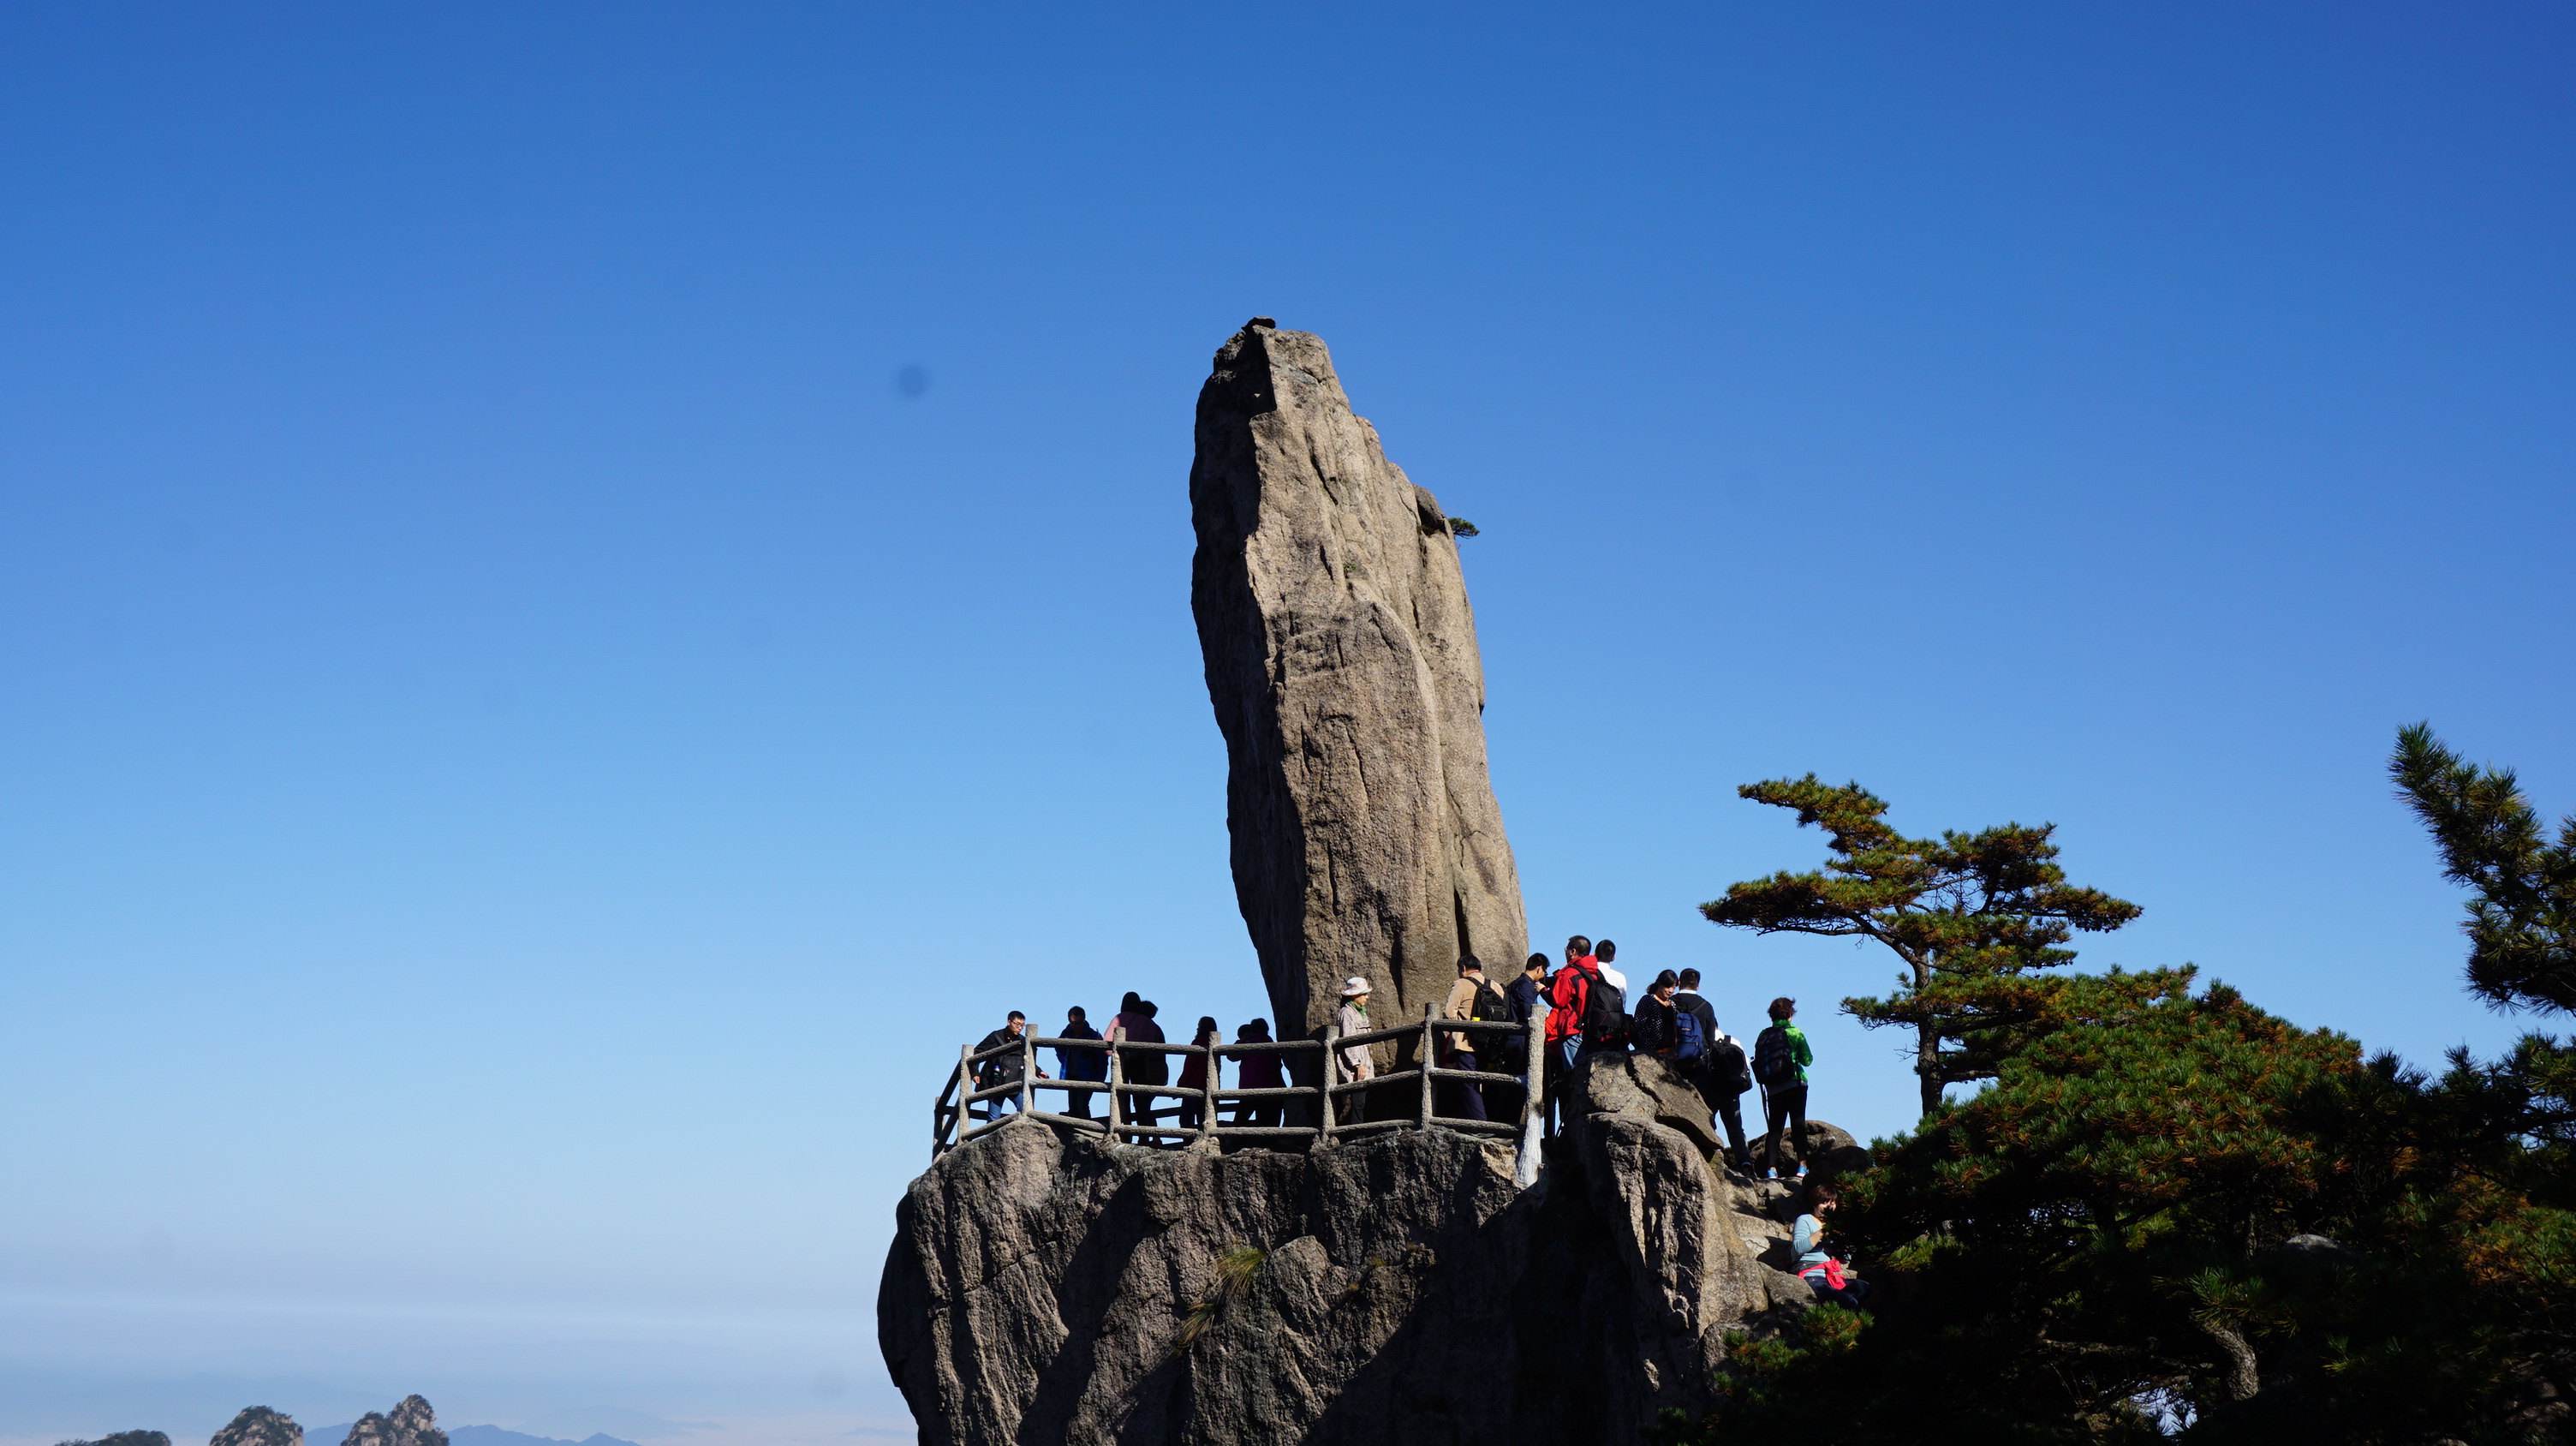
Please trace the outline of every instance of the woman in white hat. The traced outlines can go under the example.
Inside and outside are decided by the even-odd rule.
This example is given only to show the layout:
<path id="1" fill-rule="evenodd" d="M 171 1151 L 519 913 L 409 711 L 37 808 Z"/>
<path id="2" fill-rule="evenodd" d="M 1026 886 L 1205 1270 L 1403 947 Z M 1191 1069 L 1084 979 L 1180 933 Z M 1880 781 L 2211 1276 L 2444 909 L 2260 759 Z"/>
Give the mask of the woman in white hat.
<path id="1" fill-rule="evenodd" d="M 1346 981 L 1341 991 L 1341 1003 L 1336 1016 L 1336 1026 L 1342 1037 L 1365 1032 L 1372 1028 L 1366 1011 L 1371 987 L 1365 977 L 1353 976 Z M 1339 1052 L 1340 1073 L 1344 1082 L 1372 1080 L 1375 1072 L 1371 1048 L 1366 1045 L 1343 1047 Z M 1358 1105 L 1366 1091 L 1354 1091 L 1340 1097 L 1336 1103 L 1338 1123 L 1350 1123 L 1358 1113 Z"/>

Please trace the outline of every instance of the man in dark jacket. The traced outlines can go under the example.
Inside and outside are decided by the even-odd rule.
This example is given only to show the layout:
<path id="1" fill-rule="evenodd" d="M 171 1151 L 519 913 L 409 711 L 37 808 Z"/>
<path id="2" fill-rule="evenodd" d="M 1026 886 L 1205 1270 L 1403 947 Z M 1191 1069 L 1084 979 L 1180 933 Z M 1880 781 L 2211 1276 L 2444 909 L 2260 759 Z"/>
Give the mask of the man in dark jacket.
<path id="1" fill-rule="evenodd" d="M 1725 1128 L 1730 1147 L 1729 1158 L 1736 1167 L 1749 1172 L 1752 1166 L 1741 1113 L 1741 1097 L 1752 1085 L 1749 1062 L 1741 1042 L 1720 1033 L 1711 1003 L 1699 993 L 1700 971 L 1694 968 L 1679 971 L 1674 1002 L 1676 1009 L 1689 1011 L 1699 1020 L 1705 1045 L 1694 1079 Z"/>
<path id="2" fill-rule="evenodd" d="M 1100 1082 L 1107 1079 L 1108 1059 L 1106 1050 L 1060 1044 L 1055 1047 L 1061 1078 L 1067 1081 Z M 1103 1036 L 1088 1023 L 1085 1008 L 1075 1006 L 1069 1009 L 1067 1021 L 1061 1033 L 1061 1039 L 1099 1041 Z M 1068 1101 L 1065 1113 L 1076 1118 L 1091 1119 L 1091 1091 L 1067 1090 Z"/>
<path id="3" fill-rule="evenodd" d="M 1007 1084 L 1017 1085 L 1023 1081 L 1026 1050 L 1021 1044 L 1026 1028 L 1025 1016 L 1019 1011 L 1010 1011 L 1004 1026 L 990 1033 L 976 1044 L 975 1053 L 980 1055 L 1005 1045 L 1014 1046 L 990 1058 L 980 1060 L 975 1069 L 974 1086 L 980 1090 Z M 1004 1110 L 1021 1108 L 1021 1097 L 1015 1093 L 984 1100 L 977 1105 L 981 1119 L 996 1120 Z"/>

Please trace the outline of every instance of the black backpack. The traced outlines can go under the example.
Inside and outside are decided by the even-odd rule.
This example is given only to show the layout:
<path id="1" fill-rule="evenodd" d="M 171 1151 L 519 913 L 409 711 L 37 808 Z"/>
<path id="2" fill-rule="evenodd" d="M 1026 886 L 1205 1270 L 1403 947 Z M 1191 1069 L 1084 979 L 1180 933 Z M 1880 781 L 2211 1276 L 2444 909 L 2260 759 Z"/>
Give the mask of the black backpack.
<path id="1" fill-rule="evenodd" d="M 1781 1088 L 1799 1084 L 1798 1069 L 1785 1026 L 1776 1023 L 1763 1030 L 1757 1038 L 1751 1070 L 1756 1080 L 1767 1088 Z"/>
<path id="2" fill-rule="evenodd" d="M 1730 1038 L 1720 1038 L 1710 1046 L 1708 1060 L 1710 1078 L 1719 1086 L 1738 1096 L 1750 1089 L 1753 1083 L 1749 1065 L 1741 1046 Z"/>
<path id="3" fill-rule="evenodd" d="M 1488 981 L 1480 981 L 1470 1009 L 1470 1019 L 1482 1022 L 1512 1022 L 1512 1013 L 1508 999 Z"/>
<path id="4" fill-rule="evenodd" d="M 1624 992 L 1605 976 L 1589 979 L 1586 1001 L 1580 1022 L 1586 1050 L 1623 1046 L 1629 1039 L 1630 1019 L 1626 1011 Z"/>

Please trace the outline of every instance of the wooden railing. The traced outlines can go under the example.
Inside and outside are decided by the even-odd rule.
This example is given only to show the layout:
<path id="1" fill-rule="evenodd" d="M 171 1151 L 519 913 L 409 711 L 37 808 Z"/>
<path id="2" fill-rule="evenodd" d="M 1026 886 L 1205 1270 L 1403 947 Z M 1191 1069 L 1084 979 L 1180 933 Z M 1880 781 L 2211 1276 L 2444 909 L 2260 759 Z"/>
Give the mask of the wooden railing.
<path id="1" fill-rule="evenodd" d="M 1093 1040 L 1024 1035 L 980 1052 L 966 1045 L 933 1106 L 933 1156 L 996 1129 L 1005 1119 L 1000 1102 L 1009 1101 L 1023 1115 L 1062 1128 L 1095 1132 L 1117 1143 L 1201 1144 L 1214 1149 L 1226 1142 L 1322 1144 L 1405 1128 L 1441 1128 L 1520 1139 L 1533 1146 L 1522 1170 L 1525 1184 L 1535 1167 L 1534 1143 L 1544 1114 L 1545 1050 L 1539 1023 L 1444 1020 L 1427 1004 L 1421 1022 L 1343 1035 L 1335 1027 L 1318 1039 L 1181 1045 L 1132 1041 L 1118 1035 Z M 1437 1088 L 1443 1081 L 1471 1089 L 1490 1084 L 1518 1085 L 1522 1092 L 1517 1119 L 1476 1119 L 1438 1111 Z M 1520 1035 L 1526 1064 L 1519 1073 L 1442 1067 L 1442 1039 L 1503 1042 Z M 1415 1067 L 1368 1079 L 1343 1079 L 1342 1051 L 1409 1039 L 1419 1041 Z M 1222 1063 L 1262 1055 L 1279 1056 L 1284 1080 L 1304 1072 L 1315 1083 L 1246 1088 L 1221 1084 Z M 1144 1053 L 1200 1061 L 1201 1084 L 1128 1082 L 1125 1062 Z M 1035 1053 L 1040 1049 L 1106 1055 L 1103 1080 L 1039 1078 Z M 1075 1114 L 1038 1108 L 1042 1090 L 1074 1098 L 1105 1097 L 1104 1115 Z M 982 1066 L 1017 1051 L 1018 1076 L 976 1088 Z M 1383 1103 L 1392 1090 L 1413 1088 L 1412 1108 L 1390 1115 Z M 1373 1104 L 1350 1122 L 1337 1120 L 1337 1105 L 1356 1096 Z M 1249 1123 L 1245 1118 L 1272 1100 L 1280 1106 L 1267 1123 Z M 1165 1099 L 1171 1100 L 1186 1123 L 1159 1125 Z M 1220 1119 L 1226 1104 L 1235 1105 L 1235 1120 Z M 994 1118 L 974 1119 L 980 1105 Z"/>

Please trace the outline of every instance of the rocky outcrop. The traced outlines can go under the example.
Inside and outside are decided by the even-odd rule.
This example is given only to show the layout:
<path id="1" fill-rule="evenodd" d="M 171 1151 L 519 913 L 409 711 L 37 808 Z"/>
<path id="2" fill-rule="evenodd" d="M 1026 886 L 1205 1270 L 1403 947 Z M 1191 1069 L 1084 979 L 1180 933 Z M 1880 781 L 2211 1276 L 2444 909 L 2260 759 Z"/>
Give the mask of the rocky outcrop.
<path id="1" fill-rule="evenodd" d="M 254 1406 L 245 1409 L 211 1439 L 210 1446 L 302 1446 L 304 1434 L 302 1428 L 289 1417 L 264 1406 Z"/>
<path id="2" fill-rule="evenodd" d="M 353 1424 L 341 1446 L 448 1446 L 447 1434 L 436 1427 L 432 1407 L 423 1397 L 414 1394 L 406 1397 L 388 1414 L 370 1412 Z"/>
<path id="3" fill-rule="evenodd" d="M 1353 414 L 1322 340 L 1257 318 L 1224 344 L 1199 397 L 1190 490 L 1197 541 L 1191 593 L 1211 700 L 1228 749 L 1228 816 L 1235 884 L 1278 1020 L 1289 1031 L 1322 1025 L 1346 976 L 1365 975 L 1377 985 L 1379 1018 L 1408 1021 L 1447 994 L 1462 952 L 1505 968 L 1525 954 L 1528 934 L 1515 866 L 1488 778 L 1481 662 L 1455 541 L 1441 505 L 1386 458 L 1371 424 Z"/>
<path id="4" fill-rule="evenodd" d="M 170 1438 L 163 1432 L 135 1430 L 116 1433 L 94 1441 L 69 1441 L 58 1443 L 58 1446 L 171 1446 Z"/>
<path id="5" fill-rule="evenodd" d="M 1808 1307 L 1811 1292 L 1786 1272 L 1793 1189 L 1744 1181 L 1711 1167 L 1702 1138 L 1666 1122 L 1685 1087 L 1659 1061 L 1604 1056 L 1577 1076 L 1578 1119 L 1549 1147 L 1538 1186 L 1516 1187 L 1510 1146 L 1440 1129 L 1399 1131 L 1298 1153 L 1175 1151 L 1119 1145 L 1022 1119 L 947 1153 L 906 1192 L 878 1297 L 880 1346 L 927 1443 L 1473 1443 L 1477 1446 L 1636 1440 L 1665 1407 L 1699 1408 L 1725 1332 Z"/>

